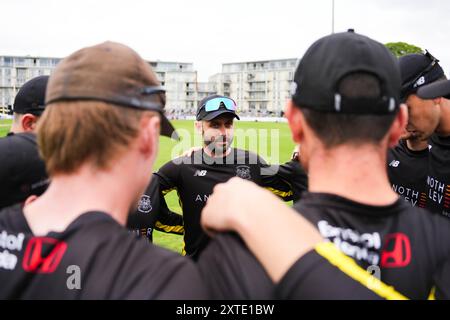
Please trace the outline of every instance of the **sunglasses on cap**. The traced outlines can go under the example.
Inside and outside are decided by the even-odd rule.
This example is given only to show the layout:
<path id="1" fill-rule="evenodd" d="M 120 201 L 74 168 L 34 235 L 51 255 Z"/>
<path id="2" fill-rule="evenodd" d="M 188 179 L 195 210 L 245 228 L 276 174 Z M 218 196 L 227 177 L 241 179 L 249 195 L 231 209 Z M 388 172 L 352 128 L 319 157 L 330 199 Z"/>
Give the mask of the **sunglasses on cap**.
<path id="1" fill-rule="evenodd" d="M 148 86 L 141 89 L 141 93 L 145 95 L 151 95 L 155 94 L 164 93 L 166 92 L 165 88 L 161 86 Z"/>
<path id="2" fill-rule="evenodd" d="M 154 102 L 146 101 L 139 101 L 139 99 L 132 98 L 131 105 L 133 106 L 140 107 L 144 109 L 152 110 L 160 112 L 162 112 L 161 108 L 164 108 L 165 102 L 165 93 L 166 91 L 164 87 L 160 86 L 148 86 L 141 88 L 139 92 L 142 96 L 149 96 L 159 94 L 163 94 L 163 99 L 162 104 Z"/>
<path id="3" fill-rule="evenodd" d="M 222 105 L 228 110 L 232 111 L 236 111 L 237 107 L 235 101 L 230 98 L 218 97 L 219 98 L 214 98 L 210 100 L 209 100 L 202 106 L 206 112 L 209 112 L 219 110 Z"/>
<path id="4" fill-rule="evenodd" d="M 415 88 L 419 86 L 421 84 L 417 84 L 420 78 L 427 74 L 427 73 L 440 61 L 432 55 L 426 50 L 425 56 L 431 60 L 431 61 L 423 71 L 422 71 L 412 80 L 408 82 L 402 86 L 402 97 L 404 94 L 410 87 Z"/>

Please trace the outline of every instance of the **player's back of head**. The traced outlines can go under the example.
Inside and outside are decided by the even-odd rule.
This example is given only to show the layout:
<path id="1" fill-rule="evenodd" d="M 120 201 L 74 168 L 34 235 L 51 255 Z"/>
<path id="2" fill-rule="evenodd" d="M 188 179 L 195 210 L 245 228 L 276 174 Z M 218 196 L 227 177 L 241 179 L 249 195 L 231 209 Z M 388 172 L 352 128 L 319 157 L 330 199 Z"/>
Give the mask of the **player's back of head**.
<path id="1" fill-rule="evenodd" d="M 38 141 L 41 153 L 50 175 L 58 173 L 73 173 L 85 160 L 90 160 L 97 168 L 104 169 L 121 154 L 138 134 L 142 117 L 162 116 L 162 133 L 168 135 L 172 133 L 173 129 L 163 114 L 165 99 L 164 92 L 149 64 L 142 59 L 135 51 L 121 44 L 106 42 L 95 46 L 84 48 L 72 54 L 60 62 L 49 80 L 46 97 L 47 109 L 43 115 L 38 128 Z"/>
<path id="2" fill-rule="evenodd" d="M 347 144 L 377 143 L 385 136 L 399 109 L 400 74 L 397 60 L 384 45 L 369 38 L 352 32 L 345 32 L 324 37 L 315 42 L 307 51 L 301 60 L 295 74 L 294 80 L 295 86 L 292 98 L 294 105 L 301 109 L 306 121 L 326 148 Z"/>

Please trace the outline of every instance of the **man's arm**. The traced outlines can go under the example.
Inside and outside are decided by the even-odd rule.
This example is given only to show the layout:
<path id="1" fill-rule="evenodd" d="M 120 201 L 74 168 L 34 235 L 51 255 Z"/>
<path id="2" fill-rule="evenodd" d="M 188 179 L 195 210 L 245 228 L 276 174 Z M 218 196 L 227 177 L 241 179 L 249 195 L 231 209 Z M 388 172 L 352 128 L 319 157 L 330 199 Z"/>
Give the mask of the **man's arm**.
<path id="1" fill-rule="evenodd" d="M 307 184 L 308 180 L 307 175 L 297 158 L 293 159 L 281 165 L 268 165 L 265 161 L 261 159 L 261 178 L 262 182 L 260 186 L 264 187 L 285 201 L 298 201 L 302 192 L 307 190 Z"/>
<path id="2" fill-rule="evenodd" d="M 287 182 L 291 187 L 293 194 L 291 199 L 295 202 L 299 200 L 302 192 L 307 191 L 308 187 L 308 177 L 304 169 L 301 165 L 298 159 L 292 159 L 284 164 L 280 165 L 277 175 L 283 180 Z"/>
<path id="3" fill-rule="evenodd" d="M 182 215 L 170 211 L 165 200 L 165 195 L 178 187 L 180 178 L 179 175 L 179 170 L 181 165 L 174 161 L 170 161 L 163 165 L 153 177 L 157 182 L 158 187 L 156 191 L 159 193 L 159 203 L 160 211 L 158 215 L 158 219 L 155 224 L 155 228 L 160 231 L 178 234 L 183 234 L 184 232 L 183 220 Z"/>
<path id="4" fill-rule="evenodd" d="M 324 240 L 315 227 L 295 211 L 287 206 L 269 191 L 258 187 L 253 183 L 237 178 L 232 178 L 226 183 L 216 185 L 202 212 L 201 223 L 206 230 L 226 231 L 230 230 L 237 231 L 258 259 L 265 267 L 274 282 L 278 282 L 292 264 L 301 256 L 314 248 L 316 244 Z"/>
<path id="5" fill-rule="evenodd" d="M 127 227 L 141 235 L 147 237 L 149 241 L 153 240 L 152 234 L 154 229 L 165 232 L 179 234 L 183 234 L 184 230 L 182 216 L 169 210 L 164 198 L 160 195 L 158 176 L 153 174 L 151 182 L 137 204 L 136 210 L 128 215 Z"/>
<path id="6" fill-rule="evenodd" d="M 168 233 L 178 234 L 180 235 L 184 234 L 184 228 L 183 219 L 182 215 L 176 213 L 171 211 L 167 206 L 165 199 L 164 198 L 160 200 L 160 210 L 158 213 L 157 220 L 154 226 L 156 230 L 161 231 Z"/>
<path id="7" fill-rule="evenodd" d="M 153 178 L 157 179 L 160 193 L 164 196 L 169 192 L 177 188 L 179 183 L 179 166 L 182 166 L 175 160 L 171 160 L 165 164 L 154 174 Z"/>

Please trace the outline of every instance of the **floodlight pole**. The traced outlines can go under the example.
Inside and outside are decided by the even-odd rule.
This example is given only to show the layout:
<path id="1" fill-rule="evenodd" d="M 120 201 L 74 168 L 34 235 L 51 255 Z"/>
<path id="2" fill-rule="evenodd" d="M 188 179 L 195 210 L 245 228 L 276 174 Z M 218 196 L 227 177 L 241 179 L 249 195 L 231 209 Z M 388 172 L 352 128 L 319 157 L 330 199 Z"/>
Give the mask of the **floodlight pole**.
<path id="1" fill-rule="evenodd" d="M 332 0 L 332 34 L 334 34 L 334 24 L 335 16 L 334 18 L 335 12 L 335 2 L 336 1 Z"/>

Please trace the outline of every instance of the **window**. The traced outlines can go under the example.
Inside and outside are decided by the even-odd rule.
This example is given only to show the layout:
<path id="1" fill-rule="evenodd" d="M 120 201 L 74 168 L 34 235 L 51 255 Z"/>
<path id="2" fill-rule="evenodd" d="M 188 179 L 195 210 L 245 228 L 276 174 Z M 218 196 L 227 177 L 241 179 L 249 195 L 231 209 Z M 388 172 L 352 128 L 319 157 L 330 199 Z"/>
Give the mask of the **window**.
<path id="1" fill-rule="evenodd" d="M 49 63 L 48 59 L 45 59 L 41 58 L 40 61 L 40 66 L 48 66 L 49 64 Z"/>
<path id="2" fill-rule="evenodd" d="M 10 57 L 4 57 L 4 65 L 7 66 L 12 66 L 13 59 Z"/>
<path id="3" fill-rule="evenodd" d="M 21 57 L 19 57 L 15 59 L 16 64 L 22 66 L 26 65 L 25 64 L 25 59 Z"/>

